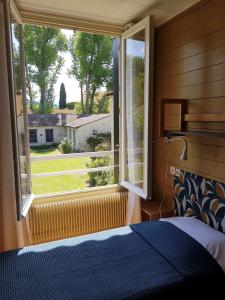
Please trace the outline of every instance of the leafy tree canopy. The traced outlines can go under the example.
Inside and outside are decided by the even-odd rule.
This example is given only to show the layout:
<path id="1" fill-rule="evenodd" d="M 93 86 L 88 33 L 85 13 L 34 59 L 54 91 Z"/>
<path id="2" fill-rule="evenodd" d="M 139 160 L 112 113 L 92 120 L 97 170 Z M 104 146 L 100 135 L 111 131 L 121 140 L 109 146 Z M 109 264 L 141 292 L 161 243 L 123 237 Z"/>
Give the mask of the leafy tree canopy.
<path id="1" fill-rule="evenodd" d="M 26 78 L 27 87 L 30 100 L 31 109 L 34 101 L 35 85 L 37 86 L 40 97 L 39 104 L 39 113 L 45 113 L 49 112 L 49 108 L 53 108 L 54 92 L 54 85 L 57 81 L 57 77 L 64 63 L 63 57 L 59 54 L 67 50 L 67 41 L 65 35 L 58 29 L 41 26 L 31 25 L 24 25 L 24 42 L 25 56 Z"/>
<path id="2" fill-rule="evenodd" d="M 108 36 L 99 35 L 86 33 L 82 32 L 75 32 L 70 41 L 70 51 L 72 58 L 73 63 L 71 69 L 69 73 L 75 76 L 78 81 L 79 81 L 81 93 L 81 98 L 82 114 L 88 114 L 93 113 L 94 103 L 94 98 L 97 92 L 105 85 L 107 91 L 112 90 L 112 38 Z M 103 101 L 106 101 L 107 99 L 103 97 Z"/>

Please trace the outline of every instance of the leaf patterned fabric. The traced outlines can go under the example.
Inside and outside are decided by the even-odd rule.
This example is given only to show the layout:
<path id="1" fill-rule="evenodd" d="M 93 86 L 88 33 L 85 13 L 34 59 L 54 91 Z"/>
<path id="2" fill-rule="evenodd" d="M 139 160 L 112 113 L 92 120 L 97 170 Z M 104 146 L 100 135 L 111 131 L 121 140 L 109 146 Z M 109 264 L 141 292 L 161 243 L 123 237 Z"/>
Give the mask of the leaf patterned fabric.
<path id="1" fill-rule="evenodd" d="M 193 216 L 201 220 L 217 230 L 225 233 L 225 184 L 217 182 L 213 180 L 204 178 L 204 177 L 181 170 L 180 176 L 174 176 L 174 216 Z"/>

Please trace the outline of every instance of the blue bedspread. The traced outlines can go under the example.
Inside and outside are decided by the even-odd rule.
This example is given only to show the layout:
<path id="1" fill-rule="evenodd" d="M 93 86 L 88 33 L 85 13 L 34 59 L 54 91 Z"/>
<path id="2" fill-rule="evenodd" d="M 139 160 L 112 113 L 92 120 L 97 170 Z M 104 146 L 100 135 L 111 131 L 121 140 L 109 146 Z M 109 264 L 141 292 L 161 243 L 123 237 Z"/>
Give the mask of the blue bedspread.
<path id="1" fill-rule="evenodd" d="M 0 254 L 0 282 L 1 286 L 0 299 L 20 300 L 27 299 L 33 300 L 40 299 L 56 299 L 60 300 L 69 299 L 117 299 L 160 299 L 164 296 L 172 296 L 177 299 L 185 299 L 183 296 L 199 293 L 201 295 L 213 292 L 215 296 L 224 293 L 224 273 L 216 262 L 203 247 L 175 226 L 167 222 L 153 221 L 125 227 L 80 237 L 29 247 L 19 250 Z M 225 299 L 223 296 L 217 299 Z"/>

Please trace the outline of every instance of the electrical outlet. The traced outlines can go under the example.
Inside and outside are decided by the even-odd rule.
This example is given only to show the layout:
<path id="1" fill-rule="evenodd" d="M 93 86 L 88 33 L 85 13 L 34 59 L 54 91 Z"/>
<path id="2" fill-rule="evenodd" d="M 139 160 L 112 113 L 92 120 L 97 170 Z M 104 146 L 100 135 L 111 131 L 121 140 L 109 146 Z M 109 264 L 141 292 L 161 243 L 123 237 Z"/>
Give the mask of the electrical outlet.
<path id="1" fill-rule="evenodd" d="M 176 170 L 174 166 L 170 166 L 170 173 L 171 175 L 175 175 Z"/>
<path id="2" fill-rule="evenodd" d="M 179 177 L 181 172 L 180 169 L 176 168 L 175 172 L 175 176 Z"/>

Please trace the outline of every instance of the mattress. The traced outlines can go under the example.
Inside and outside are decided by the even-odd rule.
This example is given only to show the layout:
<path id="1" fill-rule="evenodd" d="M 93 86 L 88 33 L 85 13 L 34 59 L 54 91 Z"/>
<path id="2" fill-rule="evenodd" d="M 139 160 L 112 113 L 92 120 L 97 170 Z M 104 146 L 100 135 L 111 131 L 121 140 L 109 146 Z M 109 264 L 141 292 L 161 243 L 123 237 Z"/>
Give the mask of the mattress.
<path id="1" fill-rule="evenodd" d="M 39 299 L 108 299 L 161 299 L 165 296 L 177 299 L 198 294 L 202 296 L 211 293 L 215 296 L 224 294 L 225 275 L 218 263 L 197 241 L 169 222 L 152 221 L 93 234 L 29 247 L 0 254 L 0 263 L 1 281 L 0 299 L 8 300 Z"/>

